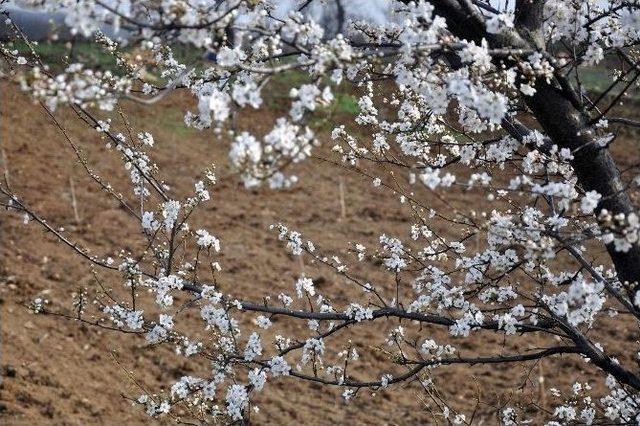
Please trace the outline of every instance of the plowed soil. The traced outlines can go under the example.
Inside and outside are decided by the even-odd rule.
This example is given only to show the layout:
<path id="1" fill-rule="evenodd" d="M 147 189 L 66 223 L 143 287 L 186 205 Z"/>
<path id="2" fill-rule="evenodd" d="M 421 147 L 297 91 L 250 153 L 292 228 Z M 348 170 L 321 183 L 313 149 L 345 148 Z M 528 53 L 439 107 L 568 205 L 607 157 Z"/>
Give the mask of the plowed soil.
<path id="1" fill-rule="evenodd" d="M 202 365 L 191 365 L 183 358 L 171 357 L 172 348 L 150 349 L 142 337 L 125 335 L 51 316 L 32 315 L 26 305 L 37 296 L 51 300 L 51 306 L 69 306 L 70 294 L 92 284 L 94 277 L 88 264 L 33 222 L 25 226 L 20 216 L 0 214 L 0 307 L 2 330 L 0 361 L 0 422 L 4 424 L 114 424 L 173 423 L 172 417 L 152 420 L 123 396 L 136 397 L 140 392 L 131 380 L 155 390 L 184 375 L 202 373 Z M 182 113 L 193 106 L 189 98 L 176 93 L 151 108 L 125 103 L 123 107 L 135 131 L 152 131 L 157 142 L 151 154 L 171 182 L 171 191 L 177 198 L 190 193 L 201 171 L 214 162 L 221 180 L 212 190 L 212 201 L 196 220 L 222 240 L 222 289 L 259 302 L 263 295 L 289 291 L 302 270 L 315 279 L 320 290 L 342 305 L 362 293 L 325 269 L 299 262 L 288 255 L 268 225 L 283 222 L 317 242 L 323 249 L 348 258 L 346 242 L 357 241 L 373 246 L 380 234 L 408 236 L 411 213 L 392 192 L 372 186 L 371 180 L 315 158 L 297 167 L 301 182 L 292 188 L 276 192 L 268 189 L 246 190 L 227 165 L 228 141 L 210 131 L 199 132 L 183 128 Z M 0 84 L 0 146 L 4 151 L 9 180 L 16 193 L 57 228 L 64 227 L 64 235 L 104 256 L 140 246 L 137 224 L 87 177 L 62 135 L 42 108 L 10 84 Z M 256 424 L 388 424 L 445 423 L 444 419 L 433 412 L 435 404 L 417 383 L 407 383 L 376 392 L 363 391 L 347 404 L 340 396 L 342 390 L 279 377 L 257 398 L 260 411 L 250 418 Z M 474 424 L 497 424 L 499 407 L 513 401 L 535 402 L 550 410 L 553 402 L 541 393 L 540 385 L 567 390 L 577 377 L 590 379 L 595 387 L 604 379 L 586 363 L 576 357 L 560 356 L 540 363 L 438 368 L 431 373 L 444 398 L 454 408 L 462 409 L 469 415 L 475 410 Z M 99 135 L 63 108 L 55 113 L 71 138 L 84 150 L 90 165 L 123 194 L 129 194 L 127 174 L 114 150 L 108 150 Z M 355 375 L 376 380 L 386 371 L 394 371 L 385 352 L 371 348 L 384 347 L 384 331 L 399 325 L 390 321 L 345 332 L 361 349 L 362 357 Z M 477 353 L 493 355 L 513 350 L 516 344 L 499 333 L 486 333 L 461 345 L 461 355 Z M 614 348 L 638 338 L 634 324 L 619 321 L 601 325 L 602 344 Z M 277 111 L 249 111 L 238 124 L 259 133 L 271 127 Z M 377 267 L 366 264 L 355 270 L 371 280 L 386 280 L 390 293 L 395 283 Z M 452 191 L 449 196 L 453 204 L 487 203 L 481 196 Z M 446 342 L 447 330 L 429 325 L 418 333 Z M 283 320 L 276 325 L 301 336 L 307 335 L 306 325 Z M 546 341 L 532 335 L 519 350 L 542 346 Z M 426 190 L 419 194 L 427 205 L 438 201 Z M 317 152 L 330 158 L 330 142 L 324 134 L 325 145 Z M 344 194 L 344 217 L 340 201 L 340 185 Z M 74 195 L 77 201 L 77 221 L 72 201 Z M 532 408 L 533 419 L 543 412 Z"/>

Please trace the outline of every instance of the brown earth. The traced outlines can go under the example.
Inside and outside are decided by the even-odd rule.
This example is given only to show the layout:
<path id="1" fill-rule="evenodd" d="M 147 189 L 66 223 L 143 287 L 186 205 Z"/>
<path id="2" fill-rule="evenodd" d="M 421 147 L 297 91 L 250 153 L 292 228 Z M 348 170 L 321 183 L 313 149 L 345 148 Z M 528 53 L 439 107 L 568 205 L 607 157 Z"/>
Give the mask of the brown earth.
<path id="1" fill-rule="evenodd" d="M 0 215 L 0 303 L 2 327 L 0 407 L 0 421 L 4 424 L 135 424 L 155 422 L 122 396 L 136 397 L 140 392 L 131 380 L 155 390 L 186 374 L 202 373 L 203 363 L 192 364 L 171 356 L 172 348 L 149 349 L 141 337 L 124 335 L 54 317 L 32 315 L 25 306 L 35 297 L 48 298 L 53 306 L 69 307 L 70 293 L 92 285 L 95 280 L 88 265 L 36 224 L 23 225 L 20 216 Z M 226 165 L 227 145 L 210 131 L 198 132 L 185 129 L 180 122 L 183 111 L 193 106 L 186 96 L 175 95 L 155 107 L 123 106 L 136 131 L 151 130 L 157 143 L 151 154 L 168 178 L 176 198 L 190 193 L 201 171 L 215 162 L 221 182 L 212 189 L 212 201 L 197 218 L 199 226 L 205 227 L 221 238 L 223 247 L 221 289 L 258 302 L 263 295 L 289 291 L 301 270 L 323 282 L 320 290 L 342 304 L 361 293 L 328 271 L 290 258 L 268 226 L 281 221 L 300 231 L 326 249 L 347 258 L 347 241 L 358 241 L 373 246 L 380 233 L 407 236 L 412 214 L 397 202 L 397 195 L 371 185 L 370 180 L 315 159 L 299 166 L 301 181 L 295 188 L 282 191 L 245 190 Z M 9 84 L 0 85 L 0 142 L 8 162 L 9 179 L 15 191 L 50 223 L 65 228 L 65 235 L 103 256 L 138 247 L 137 224 L 87 178 L 59 130 L 54 127 L 42 108 Z M 415 382 L 376 392 L 364 391 L 345 404 L 338 390 L 283 377 L 270 384 L 257 400 L 261 412 L 251 415 L 256 424 L 394 424 L 443 423 L 443 418 L 431 414 L 434 404 Z M 589 378 L 596 385 L 603 379 L 584 362 L 572 357 L 559 357 L 536 364 L 442 368 L 431 373 L 450 405 L 470 414 L 480 399 L 473 423 L 496 424 L 498 408 L 510 401 L 536 401 L 549 410 L 552 401 L 539 400 L 538 376 L 545 376 L 545 386 L 567 389 L 574 380 Z M 83 148 L 92 167 L 126 195 L 130 193 L 119 156 L 106 149 L 99 135 L 66 111 L 56 112 L 72 139 Z M 393 371 L 385 352 L 366 349 L 384 344 L 379 324 L 347 332 L 363 354 L 357 377 L 376 379 L 385 371 Z M 484 334 L 461 344 L 461 354 L 498 354 L 513 349 L 515 344 L 500 334 Z M 601 326 L 602 343 L 606 346 L 639 338 L 633 323 L 611 322 Z M 250 112 L 238 123 L 258 132 L 270 127 L 276 112 Z M 391 278 L 366 265 L 355 271 L 380 282 L 391 292 Z M 447 330 L 426 326 L 416 333 L 444 342 Z M 487 202 L 455 191 L 448 195 L 456 205 Z M 276 326 L 297 335 L 306 325 L 282 320 Z M 70 178 L 74 183 L 80 221 L 76 224 L 71 201 Z M 346 217 L 342 218 L 339 198 L 339 180 L 344 182 Z M 545 344 L 543 338 L 531 337 L 526 342 L 528 348 Z M 416 194 L 430 204 L 439 202 L 426 192 Z M 381 326 L 386 330 L 399 325 L 391 321 Z M 532 409 L 534 419 L 543 412 Z M 170 423 L 174 420 L 166 417 L 158 422 Z M 197 312 L 185 314 L 197 319 Z"/>

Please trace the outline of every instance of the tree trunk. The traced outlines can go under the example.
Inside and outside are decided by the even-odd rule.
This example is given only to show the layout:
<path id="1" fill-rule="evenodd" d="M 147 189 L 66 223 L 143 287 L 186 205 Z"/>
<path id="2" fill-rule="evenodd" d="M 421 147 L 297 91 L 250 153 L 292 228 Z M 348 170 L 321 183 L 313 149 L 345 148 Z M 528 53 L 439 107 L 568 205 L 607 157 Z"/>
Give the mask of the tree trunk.
<path id="1" fill-rule="evenodd" d="M 337 22 L 337 27 L 336 34 L 340 34 L 342 33 L 344 29 L 345 15 L 345 10 L 341 0 L 336 0 L 337 14 L 336 18 Z"/>

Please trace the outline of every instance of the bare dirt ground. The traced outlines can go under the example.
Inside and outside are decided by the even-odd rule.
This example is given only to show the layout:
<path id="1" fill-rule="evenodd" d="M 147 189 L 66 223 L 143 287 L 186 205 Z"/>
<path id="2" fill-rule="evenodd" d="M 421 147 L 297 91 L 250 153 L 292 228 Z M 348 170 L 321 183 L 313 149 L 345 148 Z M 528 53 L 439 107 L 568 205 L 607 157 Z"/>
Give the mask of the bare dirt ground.
<path id="1" fill-rule="evenodd" d="M 2 326 L 0 408 L 1 424 L 137 424 L 154 422 L 121 395 L 138 396 L 127 370 L 132 372 L 138 382 L 155 389 L 199 368 L 184 361 L 171 362 L 170 349 L 150 350 L 140 337 L 127 336 L 53 317 L 32 315 L 24 305 L 37 296 L 45 297 L 55 304 L 68 306 L 69 294 L 91 284 L 93 277 L 89 266 L 35 224 L 23 225 L 20 217 L 0 215 L 0 309 Z M 193 105 L 178 95 L 153 108 L 125 105 L 136 131 L 151 130 L 157 143 L 151 155 L 172 180 L 172 190 L 177 194 L 190 193 L 199 171 L 216 162 L 221 182 L 212 191 L 213 200 L 197 220 L 222 239 L 223 288 L 246 295 L 247 299 L 259 300 L 265 293 L 276 294 L 282 289 L 290 290 L 303 266 L 286 254 L 269 226 L 282 220 L 328 249 L 344 255 L 347 241 L 375 242 L 380 233 L 407 235 L 410 216 L 391 193 L 372 186 L 369 180 L 314 159 L 299 167 L 301 181 L 296 187 L 283 191 L 245 190 L 226 166 L 227 146 L 210 132 L 186 131 L 180 122 L 183 111 Z M 4 83 L 0 88 L 0 141 L 8 161 L 10 182 L 18 193 L 53 225 L 65 227 L 65 234 L 103 255 L 138 245 L 137 226 L 115 202 L 108 199 L 84 174 L 62 136 L 42 109 L 15 88 Z M 390 424 L 443 423 L 443 418 L 432 415 L 433 404 L 416 383 L 402 385 L 375 393 L 364 392 L 348 404 L 341 399 L 340 390 L 320 387 L 289 378 L 279 378 L 257 399 L 261 410 L 251 418 L 256 424 Z M 536 400 L 549 410 L 551 402 L 539 397 L 539 375 L 546 377 L 545 387 L 567 388 L 578 376 L 601 380 L 586 363 L 575 358 L 559 357 L 537 364 L 484 367 L 460 367 L 434 370 L 433 377 L 452 406 L 472 412 L 477 400 L 481 400 L 473 421 L 477 424 L 496 424 L 498 407 L 510 401 Z M 124 193 L 128 193 L 127 178 L 116 155 L 106 149 L 99 135 L 63 111 L 57 113 L 70 135 L 85 151 L 94 168 Z M 322 282 L 321 290 L 339 300 L 349 300 L 356 291 L 332 275 L 309 267 L 306 272 Z M 486 334 L 463 345 L 463 350 L 496 354 L 513 346 L 502 334 Z M 637 340 L 636 331 L 621 324 L 603 325 L 603 345 Z M 363 372 L 371 371 L 374 379 L 389 360 L 383 352 L 372 351 L 362 359 Z M 384 343 L 378 328 L 366 327 L 350 336 L 363 347 Z M 246 115 L 244 124 L 258 131 L 269 127 L 273 120 L 268 111 Z M 345 184 L 346 217 L 341 219 L 338 192 L 340 178 Z M 73 179 L 81 222 L 75 224 L 69 179 Z M 443 339 L 447 330 L 425 327 L 420 333 Z M 460 192 L 450 196 L 460 203 L 482 202 Z M 290 331 L 300 330 L 305 325 L 282 323 Z M 527 343 L 532 347 L 540 343 L 534 338 Z M 172 423 L 167 417 L 157 422 Z M 398 323 L 383 325 L 389 329 Z"/>

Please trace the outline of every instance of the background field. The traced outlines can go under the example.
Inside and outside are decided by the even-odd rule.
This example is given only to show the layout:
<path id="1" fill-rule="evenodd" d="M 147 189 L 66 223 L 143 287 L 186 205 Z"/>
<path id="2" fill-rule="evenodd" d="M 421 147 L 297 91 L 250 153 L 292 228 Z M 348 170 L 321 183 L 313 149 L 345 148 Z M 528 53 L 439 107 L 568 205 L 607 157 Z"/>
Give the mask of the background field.
<path id="1" fill-rule="evenodd" d="M 172 364 L 169 349 L 149 350 L 142 339 L 112 333 L 60 319 L 32 315 L 24 305 L 38 295 L 58 304 L 68 304 L 68 294 L 92 283 L 91 269 L 34 224 L 22 225 L 20 218 L 2 214 L 0 218 L 0 305 L 2 326 L 0 408 L 0 422 L 7 424 L 137 424 L 150 420 L 121 395 L 138 395 L 127 371 L 147 386 L 156 387 L 199 369 L 183 360 Z M 246 294 L 247 299 L 259 300 L 265 293 L 277 294 L 280 289 L 289 291 L 302 269 L 315 279 L 321 289 L 339 301 L 348 301 L 357 291 L 331 275 L 301 264 L 287 255 L 268 226 L 282 220 L 332 251 L 345 255 L 346 241 L 359 241 L 373 245 L 381 233 L 407 235 L 411 216 L 394 194 L 372 186 L 369 180 L 315 158 L 299 166 L 300 183 L 292 189 L 274 192 L 267 189 L 245 190 L 227 165 L 228 141 L 210 131 L 198 132 L 184 128 L 181 115 L 194 106 L 191 98 L 176 93 L 152 108 L 125 103 L 123 107 L 136 131 L 150 130 L 155 136 L 154 158 L 170 178 L 175 194 L 188 193 L 199 172 L 214 162 L 221 181 L 212 191 L 213 201 L 198 220 L 223 240 L 224 287 Z M 41 107 L 8 82 L 0 84 L 0 142 L 6 156 L 9 178 L 15 190 L 54 225 L 66 228 L 65 233 L 101 254 L 120 248 L 137 247 L 137 228 L 115 202 L 108 200 L 84 174 L 62 136 Z M 259 399 L 261 411 L 251 419 L 259 424 L 305 423 L 310 424 L 406 424 L 443 422 L 431 412 L 433 405 L 416 384 L 407 384 L 376 393 L 365 392 L 346 405 L 339 391 L 283 378 L 270 385 Z M 479 399 L 475 423 L 496 424 L 499 407 L 513 401 L 536 401 L 549 410 L 553 401 L 541 395 L 539 376 L 545 378 L 544 389 L 555 387 L 567 389 L 577 376 L 591 378 L 595 387 L 603 380 L 584 361 L 560 356 L 540 364 L 481 367 L 459 367 L 436 370 L 433 375 L 447 400 L 455 407 L 471 411 Z M 56 113 L 72 138 L 81 145 L 93 167 L 124 193 L 128 192 L 127 178 L 116 155 L 106 149 L 100 136 L 63 109 Z M 314 124 L 325 143 L 318 151 L 319 157 L 329 157 L 328 121 L 351 122 L 357 109 L 353 96 L 344 93 Z M 288 83 L 283 81 L 267 100 L 268 109 L 241 115 L 239 125 L 259 133 L 266 130 L 280 114 Z M 639 340 L 636 326 L 604 321 L 599 331 L 604 345 L 614 347 Z M 463 343 L 463 350 L 495 354 L 514 347 L 514 343 L 498 333 Z M 382 344 L 379 328 L 364 327 L 350 336 L 364 347 Z M 363 372 L 377 373 L 389 360 L 384 352 L 373 350 L 363 361 Z M 487 203 L 483 197 L 454 190 L 448 195 L 454 203 Z M 73 181 L 79 208 L 79 223 L 74 218 L 69 180 Z M 421 333 L 443 340 L 448 331 L 426 326 Z M 342 217 L 338 194 L 341 179 L 345 190 L 346 217 Z M 637 143 L 635 153 L 624 152 L 624 165 L 638 160 Z M 295 333 L 302 325 L 284 323 L 280 325 Z M 370 279 L 388 280 L 388 276 L 369 272 Z M 426 190 L 421 195 L 427 203 L 436 202 Z M 534 337 L 526 342 L 534 347 L 538 342 Z M 383 326 L 389 329 L 398 325 L 391 321 Z M 635 141 L 636 133 L 623 135 Z M 530 413 L 536 419 L 542 411 Z"/>

